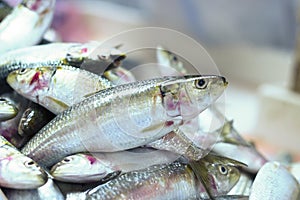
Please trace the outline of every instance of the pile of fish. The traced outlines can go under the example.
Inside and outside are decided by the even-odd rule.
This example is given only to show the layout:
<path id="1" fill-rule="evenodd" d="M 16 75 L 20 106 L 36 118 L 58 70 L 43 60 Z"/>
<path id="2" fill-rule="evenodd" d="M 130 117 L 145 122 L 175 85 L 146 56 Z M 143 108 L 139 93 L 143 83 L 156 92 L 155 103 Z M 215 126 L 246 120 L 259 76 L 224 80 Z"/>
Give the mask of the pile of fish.
<path id="1" fill-rule="evenodd" d="M 226 119 L 215 104 L 226 88 L 228 83 L 224 77 L 217 75 L 189 75 L 178 57 L 162 47 L 157 47 L 157 62 L 171 70 L 179 72 L 178 76 L 162 76 L 150 79 L 137 81 L 135 75 L 122 65 L 126 55 L 116 47 L 109 49 L 99 49 L 99 43 L 53 43 L 31 46 L 41 40 L 44 32 L 49 25 L 55 0 L 43 1 L 24 1 L 14 9 L 1 2 L 0 15 L 3 19 L 0 25 L 0 85 L 0 199 L 148 199 L 299 199 L 299 165 L 286 165 L 266 160 L 248 141 L 243 139 L 233 127 L 233 122 Z M 29 43 L 10 40 L 4 37 L 20 16 L 34 15 L 42 21 L 31 30 L 27 29 L 29 34 L 34 33 Z M 204 128 L 211 125 L 209 119 L 219 120 L 219 125 L 208 130 Z M 23 35 L 14 37 L 25 39 Z M 9 12 L 2 12 L 2 7 Z"/>

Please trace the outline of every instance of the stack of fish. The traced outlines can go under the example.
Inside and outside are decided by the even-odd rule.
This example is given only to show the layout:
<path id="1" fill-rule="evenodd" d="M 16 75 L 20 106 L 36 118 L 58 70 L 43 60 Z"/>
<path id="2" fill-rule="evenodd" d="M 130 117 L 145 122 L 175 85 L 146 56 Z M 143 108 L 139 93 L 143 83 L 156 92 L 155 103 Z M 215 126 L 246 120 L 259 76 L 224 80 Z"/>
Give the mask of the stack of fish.
<path id="1" fill-rule="evenodd" d="M 3 19 L 0 25 L 0 52 L 5 52 L 0 57 L 0 184 L 0 198 L 5 199 L 295 199 L 299 198 L 299 175 L 296 164 L 288 168 L 277 162 L 269 162 L 250 144 L 241 137 L 233 127 L 232 121 L 228 121 L 214 106 L 215 101 L 221 96 L 228 83 L 224 77 L 216 75 L 186 75 L 187 71 L 175 55 L 161 47 L 157 49 L 158 63 L 179 72 L 181 76 L 167 76 L 137 81 L 132 73 L 122 66 L 122 61 L 127 56 L 116 47 L 106 50 L 98 48 L 99 43 L 57 43 L 20 48 L 34 44 L 40 40 L 49 23 L 53 8 L 54 0 L 41 1 L 35 0 L 30 1 L 24 0 L 19 6 L 2 15 Z M 27 27 L 19 38 L 27 38 L 23 35 L 33 33 L 32 39 L 25 42 L 13 41 L 9 34 L 14 24 L 19 24 L 20 16 L 32 16 L 39 19 L 40 26 Z M 213 131 L 204 131 L 201 127 L 207 115 L 216 118 L 221 118 L 225 121 Z M 7 4 L 0 4 L 7 8 Z"/>

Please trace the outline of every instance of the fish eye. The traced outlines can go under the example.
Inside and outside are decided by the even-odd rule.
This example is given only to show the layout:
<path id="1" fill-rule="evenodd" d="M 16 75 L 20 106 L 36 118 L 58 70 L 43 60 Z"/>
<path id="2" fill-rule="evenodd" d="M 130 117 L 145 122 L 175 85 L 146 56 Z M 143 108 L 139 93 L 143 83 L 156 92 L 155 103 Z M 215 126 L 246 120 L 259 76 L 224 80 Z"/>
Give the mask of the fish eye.
<path id="1" fill-rule="evenodd" d="M 71 158 L 64 158 L 63 161 L 65 163 L 69 163 L 71 160 Z"/>
<path id="2" fill-rule="evenodd" d="M 218 167 L 221 174 L 223 175 L 227 175 L 228 171 L 227 167 L 223 165 L 221 165 Z"/>
<path id="3" fill-rule="evenodd" d="M 26 68 L 23 68 L 19 70 L 19 74 L 21 75 L 25 73 L 26 72 Z"/>
<path id="4" fill-rule="evenodd" d="M 195 87 L 198 89 L 205 89 L 207 86 L 207 81 L 203 79 L 199 79 L 201 80 L 195 80 Z"/>
<path id="5" fill-rule="evenodd" d="M 179 59 L 175 56 L 172 57 L 173 61 L 177 62 L 178 60 Z"/>
<path id="6" fill-rule="evenodd" d="M 25 164 L 25 166 L 30 167 L 36 164 L 35 163 L 35 162 L 31 160 L 32 161 L 27 161 L 23 164 Z"/>

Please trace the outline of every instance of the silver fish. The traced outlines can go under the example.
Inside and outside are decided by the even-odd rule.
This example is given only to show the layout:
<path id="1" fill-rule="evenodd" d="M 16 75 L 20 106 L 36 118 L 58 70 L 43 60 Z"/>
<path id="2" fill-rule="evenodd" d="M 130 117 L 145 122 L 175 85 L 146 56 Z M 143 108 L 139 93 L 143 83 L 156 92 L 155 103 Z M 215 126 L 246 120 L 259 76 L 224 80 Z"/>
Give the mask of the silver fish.
<path id="1" fill-rule="evenodd" d="M 41 105 L 55 114 L 60 113 L 72 105 L 81 101 L 87 96 L 101 90 L 112 86 L 111 82 L 104 78 L 93 73 L 70 66 L 63 65 L 55 66 L 49 66 L 21 69 L 12 72 L 8 75 L 7 80 L 8 84 L 17 92 L 28 99 Z"/>
<path id="2" fill-rule="evenodd" d="M 18 113 L 18 109 L 17 109 L 16 105 L 15 105 L 10 101 L 7 99 L 0 97 L 0 121 L 5 121 L 15 117 Z"/>
<path id="3" fill-rule="evenodd" d="M 146 148 L 136 149 L 137 150 L 115 152 L 109 153 L 94 153 L 90 154 L 84 153 L 75 154 L 70 156 L 65 157 L 63 160 L 56 164 L 52 167 L 50 172 L 54 179 L 66 182 L 81 183 L 93 182 L 98 181 L 109 180 L 113 174 L 118 175 L 118 172 L 124 173 L 127 172 L 141 169 L 146 168 L 152 165 L 170 163 L 176 160 L 179 156 L 170 152 L 148 149 Z"/>
<path id="4" fill-rule="evenodd" d="M 102 74 L 105 70 L 112 69 L 120 64 L 120 61 L 124 59 L 126 56 L 124 53 L 113 48 L 109 50 L 102 49 L 100 43 L 96 42 L 91 42 L 87 43 L 54 43 L 23 48 L 8 52 L 0 56 L 0 82 L 5 80 L 9 73 L 13 71 L 17 70 L 21 68 L 32 68 L 47 65 L 57 66 L 58 65 L 70 65 L 79 68 L 87 70 L 97 74 Z"/>
<path id="5" fill-rule="evenodd" d="M 36 188 L 45 184 L 47 180 L 47 176 L 45 172 L 31 159 L 27 157 L 22 154 L 5 139 L 4 137 L 0 136 L 0 186 L 11 188 L 20 189 L 32 189 Z"/>
<path id="6" fill-rule="evenodd" d="M 287 169 L 278 162 L 268 162 L 260 169 L 256 176 L 251 189 L 249 200 L 262 200 L 260 199 L 269 200 L 273 199 L 292 200 L 299 200 L 300 190 L 299 185 L 297 181 L 293 176 L 293 175 L 289 173 Z"/>
<path id="7" fill-rule="evenodd" d="M 99 92 L 74 105 L 59 115 L 55 118 L 32 138 L 21 151 L 39 163 L 48 166 L 54 164 L 66 156 L 74 153 L 87 151 L 92 152 L 111 152 L 125 150 L 144 145 L 163 136 L 181 124 L 184 120 L 188 120 L 198 114 L 217 99 L 223 92 L 227 84 L 225 78 L 218 76 L 199 76 L 195 75 L 193 76 L 160 78 L 136 82 L 129 84 L 113 87 Z"/>
<path id="8" fill-rule="evenodd" d="M 229 161 L 222 157 L 222 160 L 218 157 L 211 156 L 209 161 L 204 158 L 201 162 L 195 163 L 203 168 L 207 168 L 210 171 L 194 171 L 189 165 L 177 162 L 167 165 L 155 165 L 143 170 L 131 172 L 129 172 L 118 177 L 103 185 L 101 185 L 87 192 L 86 193 L 86 199 L 192 199 L 207 198 L 208 195 L 203 184 L 194 173 L 199 173 L 201 177 L 211 176 L 210 182 L 206 182 L 206 187 L 210 187 L 214 188 L 215 193 L 212 194 L 216 196 L 222 195 L 230 190 L 237 182 L 240 174 L 238 169 L 233 165 L 223 164 Z"/>
<path id="9" fill-rule="evenodd" d="M 44 33 L 47 29 L 52 21 L 55 0 L 46 0 L 42 1 L 36 0 L 29 1 L 27 0 L 23 0 L 20 5 L 16 6 L 10 14 L 4 18 L 0 24 L 0 41 L 1 45 L 0 49 L 0 53 L 6 52 L 10 50 L 33 45 L 37 43 L 41 40 Z M 23 31 L 17 31 L 21 29 Z"/>
<path id="10" fill-rule="evenodd" d="M 8 198 L 8 199 L 17 200 L 22 200 L 26 199 L 35 200 L 63 200 L 65 199 L 63 195 L 51 178 L 49 178 L 46 184 L 36 189 L 27 190 L 9 189 L 5 189 L 4 192 Z"/>

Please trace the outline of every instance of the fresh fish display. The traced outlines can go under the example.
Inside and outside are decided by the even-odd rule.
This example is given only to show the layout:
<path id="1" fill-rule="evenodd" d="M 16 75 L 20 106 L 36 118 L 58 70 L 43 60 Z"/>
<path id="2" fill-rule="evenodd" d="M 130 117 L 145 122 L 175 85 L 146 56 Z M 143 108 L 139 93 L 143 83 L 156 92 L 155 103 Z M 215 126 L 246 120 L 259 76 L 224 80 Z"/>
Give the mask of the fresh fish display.
<path id="1" fill-rule="evenodd" d="M 278 162 L 268 162 L 261 168 L 257 174 L 252 186 L 250 194 L 249 200 L 258 200 L 265 199 L 263 200 L 279 199 L 294 200 L 298 200 L 300 191 L 299 185 L 297 181 L 293 176 L 293 175 L 289 173 L 287 169 Z"/>
<path id="2" fill-rule="evenodd" d="M 0 151 L 0 186 L 5 187 L 19 189 L 32 189 L 36 188 L 45 184 L 47 180 L 47 176 L 45 172 L 31 159 L 27 157 L 22 154 L 5 139 L 4 137 L 0 136 L 0 144 L 1 142 Z"/>
<path id="3" fill-rule="evenodd" d="M 17 109 L 16 105 L 15 105 L 10 101 L 7 99 L 0 97 L 0 121 L 5 121 L 15 117 L 18 113 L 18 109 Z"/>
<path id="4" fill-rule="evenodd" d="M 5 80 L 9 73 L 13 71 L 17 70 L 21 68 L 28 68 L 41 67 L 45 65 L 57 66 L 58 65 L 70 65 L 78 68 L 85 69 L 94 73 L 98 74 L 102 74 L 105 70 L 112 69 L 119 66 L 121 61 L 127 56 L 120 51 L 114 48 L 107 50 L 101 48 L 101 44 L 97 42 L 90 42 L 88 43 L 53 43 L 42 45 L 38 45 L 30 47 L 23 48 L 8 52 L 0 56 L 0 82 Z"/>
<path id="5" fill-rule="evenodd" d="M 15 7 L 12 12 L 3 19 L 0 24 L 0 42 L 1 44 L 0 49 L 0 53 L 2 53 L 15 49 L 32 45 L 36 44 L 42 39 L 43 35 L 48 28 L 52 20 L 55 0 L 42 0 L 44 1 L 34 0 L 29 1 L 25 0 L 20 3 L 22 4 Z M 21 30 L 23 31 L 16 31 Z"/>
<path id="6" fill-rule="evenodd" d="M 30 189 L 32 190 L 26 189 L 21 190 L 13 189 L 5 189 L 4 192 L 8 199 L 17 200 L 22 200 L 26 199 L 31 200 L 63 200 L 65 199 L 63 195 L 50 177 L 47 182 L 42 186 L 36 189 Z"/>
<path id="7" fill-rule="evenodd" d="M 227 84 L 226 80 L 222 77 L 216 76 L 196 76 L 175 77 L 170 77 L 160 78 L 142 81 L 110 88 L 99 92 L 74 105 L 56 117 L 32 138 L 21 151 L 39 163 L 48 166 L 54 164 L 66 156 L 74 153 L 87 151 L 94 152 L 111 152 L 129 149 L 143 145 L 161 137 L 174 129 L 184 121 L 198 114 L 217 99 L 223 92 Z"/>
<path id="8" fill-rule="evenodd" d="M 43 106 L 55 114 L 58 114 L 65 110 L 72 105 L 81 101 L 89 95 L 112 86 L 111 82 L 104 78 L 93 73 L 70 66 L 62 65 L 57 66 L 49 66 L 33 68 L 20 69 L 10 73 L 7 78 L 7 82 L 13 89 L 26 98 Z"/>
<path id="9" fill-rule="evenodd" d="M 86 193 L 86 199 L 196 199 L 209 197 L 205 188 L 213 188 L 211 192 L 214 196 L 217 196 L 225 194 L 235 185 L 239 178 L 240 174 L 238 169 L 233 165 L 223 164 L 232 161 L 215 156 L 210 156 L 207 161 L 206 157 L 196 164 L 202 167 L 208 167 L 209 171 L 194 171 L 189 165 L 177 162 L 167 165 L 155 165 L 143 170 L 130 172 L 124 174 L 110 181 L 91 190 Z M 206 186 L 204 186 L 200 180 L 196 177 L 195 173 L 199 173 L 201 177 L 210 177 L 209 181 L 205 182 Z"/>
<path id="10" fill-rule="evenodd" d="M 102 179 L 107 180 L 111 179 L 112 175 L 119 175 L 119 173 L 123 173 L 131 171 L 143 169 L 153 165 L 161 164 L 170 163 L 176 160 L 179 156 L 176 154 L 170 152 L 147 149 L 148 148 L 143 148 L 135 150 L 115 152 L 109 153 L 80 153 L 65 157 L 63 160 L 56 164 L 52 167 L 50 172 L 54 179 L 66 182 L 81 183 L 90 182 L 101 181 Z"/>

